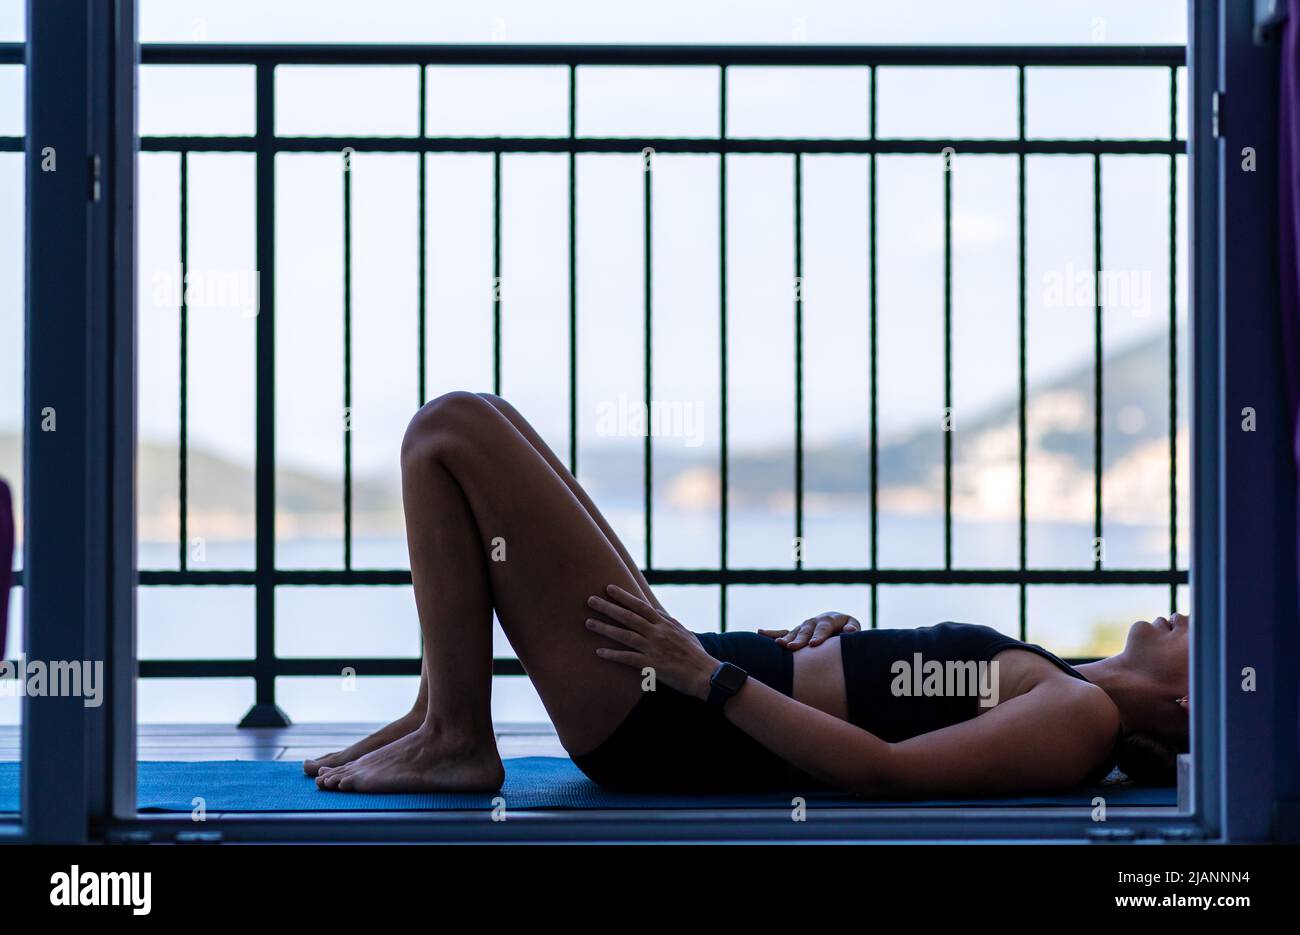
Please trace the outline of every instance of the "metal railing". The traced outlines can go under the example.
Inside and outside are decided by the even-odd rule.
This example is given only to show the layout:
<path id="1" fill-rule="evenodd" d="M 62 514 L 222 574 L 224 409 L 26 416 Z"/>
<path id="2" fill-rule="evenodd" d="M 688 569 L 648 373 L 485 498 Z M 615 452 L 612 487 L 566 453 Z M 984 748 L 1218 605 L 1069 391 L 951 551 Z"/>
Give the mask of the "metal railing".
<path id="1" fill-rule="evenodd" d="M 284 585 L 409 585 L 409 570 L 352 567 L 352 453 L 349 432 L 343 432 L 343 568 L 293 571 L 276 567 L 275 155 L 288 152 L 484 153 L 492 155 L 493 276 L 500 282 L 501 160 L 502 153 L 568 154 L 569 466 L 578 467 L 577 242 L 574 223 L 578 153 L 701 153 L 718 155 L 719 242 L 720 544 L 716 568 L 664 568 L 653 565 L 652 433 L 643 439 L 646 578 L 653 585 L 719 585 L 721 628 L 726 628 L 728 587 L 762 584 L 858 584 L 871 586 L 871 626 L 877 624 L 877 588 L 888 584 L 1017 585 L 1020 636 L 1026 636 L 1026 588 L 1035 585 L 1168 585 L 1171 608 L 1188 575 L 1177 563 L 1176 159 L 1187 147 L 1177 136 L 1177 70 L 1186 60 L 1183 47 L 637 46 L 145 45 L 144 65 L 246 64 L 255 70 L 256 126 L 253 136 L 171 136 L 142 138 L 141 150 L 180 154 L 181 264 L 186 250 L 188 155 L 194 152 L 244 152 L 256 156 L 256 254 L 261 302 L 256 324 L 255 562 L 248 570 L 197 570 L 187 565 L 187 316 L 180 309 L 180 525 L 178 570 L 140 570 L 140 585 L 245 585 L 255 589 L 256 656 L 251 659 L 145 660 L 139 663 L 141 677 L 253 677 L 257 702 L 243 722 L 252 726 L 282 722 L 275 700 L 276 676 L 335 676 L 347 666 L 358 675 L 415 675 L 421 667 L 417 658 L 279 658 L 275 651 L 275 589 Z M 1101 278 L 1101 156 L 1115 154 L 1164 155 L 1169 159 L 1169 561 L 1167 569 L 1104 569 L 1099 555 L 1090 569 L 1028 568 L 1026 540 L 1026 156 L 1042 154 L 1091 155 L 1094 199 L 1092 233 L 1096 275 Z M 793 156 L 795 277 L 803 276 L 803 156 L 828 152 L 868 156 L 869 334 L 870 561 L 868 567 L 812 569 L 796 555 L 790 568 L 730 568 L 728 561 L 728 406 L 727 155 L 757 153 Z M 942 568 L 883 568 L 879 566 L 876 247 L 877 239 L 876 156 L 884 154 L 939 154 L 946 152 L 1016 156 L 1018 165 L 1018 563 L 1010 568 L 960 568 L 953 565 L 953 432 L 943 432 L 944 555 Z M 1138 66 L 1168 70 L 1170 102 L 1168 137 L 1155 139 L 1039 139 L 1026 136 L 1026 68 L 1060 66 Z M 418 136 L 276 136 L 275 68 L 284 65 L 408 65 L 421 67 Z M 451 137 L 426 135 L 426 65 L 550 65 L 568 68 L 568 134 L 555 137 Z M 861 138 L 733 138 L 727 134 L 729 66 L 835 66 L 863 68 L 870 84 L 868 134 Z M 1008 138 L 899 139 L 877 136 L 877 69 L 892 66 L 998 66 L 1016 69 L 1017 134 Z M 577 88 L 582 67 L 596 65 L 713 66 L 718 73 L 718 137 L 590 137 L 577 134 Z M 803 298 L 796 290 L 791 310 L 794 321 L 794 537 L 801 540 L 804 528 L 804 437 Z M 952 173 L 944 172 L 943 396 L 947 412 L 953 406 Z M 1093 414 L 1094 536 L 1102 537 L 1102 296 L 1098 288 L 1094 318 Z M 426 159 L 419 162 L 418 359 L 418 404 L 426 401 Z M 652 171 L 644 176 L 644 394 L 653 399 L 651 252 Z M 343 341 L 344 406 L 351 401 L 351 183 L 343 169 L 344 250 Z M 502 305 L 498 295 L 493 304 L 493 383 L 500 390 Z M 523 674 L 517 659 L 494 659 L 495 675 Z M 11 139 L 0 139 L 0 149 L 22 149 Z"/>

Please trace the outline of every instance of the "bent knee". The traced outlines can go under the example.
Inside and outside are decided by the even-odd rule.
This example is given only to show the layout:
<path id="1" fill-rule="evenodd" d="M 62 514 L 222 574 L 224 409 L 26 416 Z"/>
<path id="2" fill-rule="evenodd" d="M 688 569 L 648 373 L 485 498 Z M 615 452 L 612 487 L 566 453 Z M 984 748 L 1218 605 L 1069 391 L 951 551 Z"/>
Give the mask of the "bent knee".
<path id="1" fill-rule="evenodd" d="M 490 424 L 490 417 L 494 415 L 493 408 L 480 394 L 466 391 L 454 391 L 443 394 L 423 405 L 410 420 L 402 440 L 401 455 L 403 463 L 436 455 L 440 446 L 451 440 L 471 440 Z"/>
<path id="2" fill-rule="evenodd" d="M 512 424 L 517 426 L 525 420 L 512 404 L 498 394 L 484 392 L 476 394 L 499 412 Z"/>

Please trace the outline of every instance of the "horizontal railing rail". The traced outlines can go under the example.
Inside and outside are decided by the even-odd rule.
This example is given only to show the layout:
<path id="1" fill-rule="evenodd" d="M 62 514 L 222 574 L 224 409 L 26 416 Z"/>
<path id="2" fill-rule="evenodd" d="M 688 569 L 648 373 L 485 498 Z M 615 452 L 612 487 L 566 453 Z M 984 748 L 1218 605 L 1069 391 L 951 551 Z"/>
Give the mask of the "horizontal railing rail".
<path id="1" fill-rule="evenodd" d="M 963 66 L 1183 66 L 1186 61 L 1186 48 L 1171 44 L 1129 45 L 865 45 L 796 43 L 747 45 L 671 44 L 403 44 L 153 43 L 142 46 L 142 64 L 399 65 L 404 64 L 634 66 Z"/>
<path id="2" fill-rule="evenodd" d="M 786 154 L 905 155 L 935 154 L 948 147 L 966 155 L 1177 155 L 1186 151 L 1182 140 L 1027 140 L 988 138 L 856 139 L 749 139 L 642 137 L 593 138 L 478 137 L 452 138 L 323 136 L 319 137 L 276 137 L 266 148 L 272 152 L 338 152 L 346 147 L 358 152 L 444 153 L 638 153 L 649 148 L 660 154 Z M 150 152 L 255 152 L 262 148 L 252 144 L 253 137 L 198 137 L 160 136 L 141 139 L 141 149 Z"/>
<path id="3" fill-rule="evenodd" d="M 901 46 L 512 45 L 147 44 L 141 48 L 143 65 L 246 65 L 255 70 L 256 130 L 243 136 L 149 136 L 141 139 L 142 151 L 180 154 L 181 269 L 186 265 L 188 153 L 244 152 L 256 155 L 256 246 L 261 302 L 256 327 L 255 562 L 249 570 L 194 569 L 187 562 L 187 308 L 180 306 L 180 530 L 176 570 L 142 569 L 141 586 L 245 585 L 255 590 L 256 655 L 249 659 L 141 660 L 141 677 L 252 677 L 257 701 L 245 724 L 282 723 L 275 701 L 276 677 L 337 675 L 345 668 L 366 675 L 415 675 L 420 669 L 418 658 L 285 658 L 275 654 L 275 591 L 276 587 L 409 585 L 409 570 L 352 567 L 352 438 L 344 431 L 342 569 L 280 569 L 275 564 L 275 153 L 287 152 L 492 153 L 493 159 L 494 276 L 500 281 L 501 154 L 556 153 L 569 156 L 569 362 L 569 466 L 576 471 L 578 451 L 575 185 L 579 153 L 714 153 L 718 158 L 720 478 L 718 565 L 711 568 L 656 568 L 653 559 L 652 434 L 645 434 L 643 494 L 646 579 L 653 585 L 717 585 L 720 627 L 727 628 L 727 588 L 751 585 L 854 584 L 871 588 L 870 625 L 877 625 L 877 587 L 891 585 L 1018 586 L 1020 637 L 1027 631 L 1026 588 L 1037 585 L 1167 585 L 1172 607 L 1189 574 L 1177 566 L 1177 481 L 1176 158 L 1187 151 L 1177 132 L 1177 69 L 1186 63 L 1183 46 Z M 1091 231 L 1096 273 L 1100 277 L 1102 155 L 1163 155 L 1169 160 L 1169 560 L 1166 568 L 1130 569 L 1103 567 L 1099 555 L 1091 568 L 1031 568 L 1026 547 L 1026 157 L 1033 155 L 1091 156 L 1094 203 Z M 870 547 L 870 564 L 862 568 L 808 569 L 797 556 L 788 568 L 733 568 L 729 562 L 727 156 L 766 153 L 793 156 L 795 276 L 802 274 L 802 156 L 827 153 L 858 154 L 869 158 L 869 365 Z M 944 552 L 942 568 L 881 568 L 879 558 L 876 252 L 876 156 L 939 153 L 1015 155 L 1018 162 L 1018 561 L 1014 567 L 971 569 L 953 565 L 953 433 L 944 432 Z M 447 137 L 427 134 L 425 81 L 420 81 L 418 133 L 410 136 L 280 136 L 275 129 L 275 67 L 283 65 L 551 65 L 568 67 L 568 133 L 541 137 Z M 1168 71 L 1170 107 L 1168 134 L 1148 139 L 1042 139 L 1026 135 L 1026 69 L 1070 67 L 1150 67 Z M 712 66 L 718 73 L 718 134 L 713 137 L 592 137 L 577 133 L 577 85 L 584 66 Z M 863 67 L 870 83 L 867 135 L 844 138 L 741 138 L 728 135 L 728 67 Z M 1009 137 L 901 139 L 877 133 L 877 68 L 912 67 L 988 66 L 1016 69 L 1017 132 Z M 803 301 L 797 290 L 790 309 L 794 320 L 794 539 L 804 534 Z M 1102 538 L 1103 308 L 1099 297 L 1093 313 L 1093 534 Z M 944 172 L 944 407 L 952 411 L 952 173 Z M 352 400 L 351 184 L 344 172 L 343 405 Z M 646 399 L 653 399 L 651 248 L 652 171 L 644 174 L 644 371 L 641 378 Z M 419 216 L 417 363 L 420 404 L 426 401 L 426 210 Z M 500 391 L 502 301 L 494 300 L 493 390 Z M 22 45 L 0 43 L 0 64 L 22 63 Z M 523 674 L 517 659 L 495 659 L 494 674 Z M 22 151 L 22 137 L 0 137 L 0 151 Z M 419 205 L 425 205 L 426 164 L 419 160 Z"/>

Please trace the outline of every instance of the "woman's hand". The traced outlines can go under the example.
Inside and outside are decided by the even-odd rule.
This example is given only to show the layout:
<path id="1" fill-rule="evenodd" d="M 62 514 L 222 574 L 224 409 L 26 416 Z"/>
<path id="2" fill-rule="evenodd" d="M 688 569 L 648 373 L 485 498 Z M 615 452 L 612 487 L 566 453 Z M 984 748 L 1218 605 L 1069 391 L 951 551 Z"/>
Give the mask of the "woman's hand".
<path id="1" fill-rule="evenodd" d="M 694 634 L 669 615 L 619 587 L 611 585 L 606 590 L 608 598 L 594 595 L 588 599 L 588 606 L 612 620 L 613 624 L 590 618 L 585 622 L 588 629 L 620 644 L 623 648 L 597 648 L 596 653 L 602 658 L 638 669 L 652 668 L 655 679 L 678 691 L 704 701 L 710 692 L 710 680 L 719 663 L 705 651 Z"/>
<path id="2" fill-rule="evenodd" d="M 858 632 L 862 627 L 854 617 L 838 612 L 825 612 L 804 622 L 792 630 L 774 630 L 758 629 L 759 634 L 773 639 L 780 645 L 791 651 L 796 651 L 806 646 L 816 646 L 833 636 L 842 633 Z"/>

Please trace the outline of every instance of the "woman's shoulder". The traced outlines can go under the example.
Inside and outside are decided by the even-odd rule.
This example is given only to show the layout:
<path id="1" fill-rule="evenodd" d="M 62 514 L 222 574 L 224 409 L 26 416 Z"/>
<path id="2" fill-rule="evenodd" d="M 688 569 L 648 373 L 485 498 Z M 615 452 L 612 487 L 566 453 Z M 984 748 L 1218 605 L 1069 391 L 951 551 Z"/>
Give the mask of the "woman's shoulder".
<path id="1" fill-rule="evenodd" d="M 1040 704 L 1058 709 L 1071 725 L 1071 732 L 1082 739 L 1090 739 L 1102 754 L 1112 747 L 1121 726 L 1119 710 L 1104 689 L 1085 679 L 1070 677 L 1041 657 L 1031 653 L 1008 653 L 1026 666 L 1029 682 L 1026 691 L 1031 691 Z"/>

